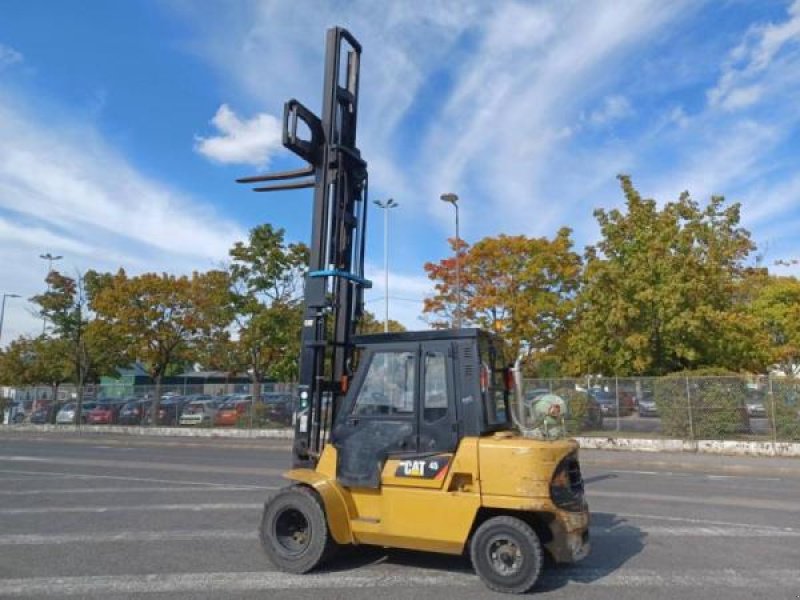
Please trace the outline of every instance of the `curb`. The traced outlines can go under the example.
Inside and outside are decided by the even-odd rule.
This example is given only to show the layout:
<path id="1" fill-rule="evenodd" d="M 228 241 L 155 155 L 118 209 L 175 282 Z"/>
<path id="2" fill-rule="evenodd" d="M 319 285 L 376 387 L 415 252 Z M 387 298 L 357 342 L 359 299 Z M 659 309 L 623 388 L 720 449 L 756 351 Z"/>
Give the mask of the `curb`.
<path id="1" fill-rule="evenodd" d="M 705 440 L 689 441 L 674 439 L 645 439 L 623 438 L 577 437 L 581 448 L 601 450 L 620 451 L 687 453 L 734 456 L 787 457 L 800 458 L 800 443 Z"/>
<path id="2" fill-rule="evenodd" d="M 687 453 L 733 456 L 778 457 L 800 458 L 800 443 L 707 440 L 689 441 L 674 439 L 654 439 L 595 437 L 575 437 L 581 448 L 598 450 L 661 453 Z M 148 436 L 190 438 L 274 439 L 291 440 L 294 434 L 293 429 L 203 429 L 171 427 L 155 427 L 92 425 L 83 425 L 78 428 L 73 425 L 43 425 L 22 424 L 0 427 L 0 432 L 119 434 L 133 436 Z"/>

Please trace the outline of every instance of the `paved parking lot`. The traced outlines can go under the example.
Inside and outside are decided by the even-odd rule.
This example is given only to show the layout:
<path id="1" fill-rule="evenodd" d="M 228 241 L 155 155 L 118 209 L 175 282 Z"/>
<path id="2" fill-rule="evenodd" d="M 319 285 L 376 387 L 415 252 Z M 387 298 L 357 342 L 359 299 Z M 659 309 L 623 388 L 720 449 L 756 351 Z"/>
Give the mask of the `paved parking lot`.
<path id="1" fill-rule="evenodd" d="M 490 596 L 463 558 L 361 548 L 334 562 L 325 572 L 307 576 L 291 576 L 275 572 L 264 560 L 255 534 L 263 498 L 282 483 L 279 475 L 290 459 L 285 444 L 265 441 L 132 439 L 112 436 L 51 435 L 35 437 L 0 433 L 0 597 L 51 598 L 351 598 L 485 598 Z M 550 571 L 537 590 L 541 598 L 755 598 L 796 598 L 800 592 L 800 477 L 778 460 L 638 456 L 633 454 L 586 452 L 583 465 L 593 514 L 593 555 L 578 566 Z"/>

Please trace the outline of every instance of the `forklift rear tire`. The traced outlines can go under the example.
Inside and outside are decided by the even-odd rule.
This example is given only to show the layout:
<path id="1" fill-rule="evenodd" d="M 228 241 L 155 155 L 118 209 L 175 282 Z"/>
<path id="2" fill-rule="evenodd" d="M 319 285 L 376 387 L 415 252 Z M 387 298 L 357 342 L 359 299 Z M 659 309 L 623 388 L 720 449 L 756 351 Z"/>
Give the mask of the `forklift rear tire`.
<path id="1" fill-rule="evenodd" d="M 470 552 L 473 567 L 486 586 L 497 592 L 522 594 L 530 591 L 536 583 L 542 570 L 543 553 L 539 539 L 534 530 L 526 523 L 518 518 L 507 516 L 498 516 L 487 520 L 478 527 L 471 541 Z"/>
<path id="2" fill-rule="evenodd" d="M 270 561 L 281 570 L 292 573 L 301 574 L 310 571 L 321 564 L 331 556 L 337 545 L 331 536 L 322 504 L 315 492 L 303 486 L 293 486 L 281 490 L 266 503 L 260 528 L 260 537 L 262 546 Z"/>

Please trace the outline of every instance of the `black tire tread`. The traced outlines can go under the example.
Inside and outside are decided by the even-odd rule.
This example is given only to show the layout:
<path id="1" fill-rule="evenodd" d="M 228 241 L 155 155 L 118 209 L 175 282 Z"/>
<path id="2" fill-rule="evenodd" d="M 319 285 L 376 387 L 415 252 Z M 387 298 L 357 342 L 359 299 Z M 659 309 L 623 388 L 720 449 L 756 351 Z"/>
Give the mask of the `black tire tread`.
<path id="1" fill-rule="evenodd" d="M 282 489 L 275 494 L 266 502 L 259 533 L 262 546 L 269 560 L 277 567 L 284 571 L 299 574 L 306 573 L 316 568 L 332 557 L 336 550 L 337 546 L 331 535 L 323 503 L 316 492 L 303 485 L 293 485 Z M 269 528 L 265 527 L 267 517 L 271 515 L 270 510 L 277 502 L 284 502 L 286 498 L 290 502 L 294 499 L 295 507 L 300 509 L 304 512 L 312 527 L 312 535 L 322 536 L 317 542 L 312 541 L 309 549 L 298 558 L 281 556 L 280 551 L 268 537 L 266 532 Z"/>
<path id="2" fill-rule="evenodd" d="M 516 517 L 502 515 L 488 519 L 478 527 L 472 538 L 470 546 L 470 555 L 473 566 L 476 572 L 486 586 L 494 591 L 505 593 L 521 594 L 529 592 L 536 584 L 542 570 L 544 553 L 539 539 L 533 528 L 524 521 Z M 500 528 L 507 528 L 517 533 L 530 544 L 532 551 L 532 556 L 525 558 L 532 558 L 534 562 L 534 574 L 527 579 L 515 585 L 505 585 L 490 578 L 491 567 L 486 567 L 487 573 L 481 564 L 480 547 L 483 538 L 491 535 L 492 531 Z"/>

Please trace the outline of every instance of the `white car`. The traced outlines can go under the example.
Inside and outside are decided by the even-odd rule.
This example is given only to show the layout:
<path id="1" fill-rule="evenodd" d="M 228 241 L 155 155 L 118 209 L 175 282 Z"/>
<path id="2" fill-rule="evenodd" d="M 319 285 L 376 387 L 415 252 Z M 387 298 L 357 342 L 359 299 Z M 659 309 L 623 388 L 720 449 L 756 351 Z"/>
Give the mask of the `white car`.
<path id="1" fill-rule="evenodd" d="M 199 400 L 190 402 L 184 409 L 179 420 L 179 425 L 197 425 L 212 424 L 219 406 L 217 400 L 211 399 Z"/>
<path id="2" fill-rule="evenodd" d="M 75 424 L 77 421 L 76 417 L 77 403 L 72 402 L 65 405 L 58 411 L 56 418 L 56 424 Z M 86 423 L 88 413 L 97 406 L 98 403 L 94 401 L 87 401 L 82 403 L 81 410 L 81 414 L 80 423 Z"/>

